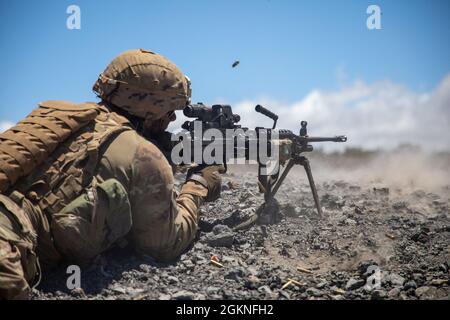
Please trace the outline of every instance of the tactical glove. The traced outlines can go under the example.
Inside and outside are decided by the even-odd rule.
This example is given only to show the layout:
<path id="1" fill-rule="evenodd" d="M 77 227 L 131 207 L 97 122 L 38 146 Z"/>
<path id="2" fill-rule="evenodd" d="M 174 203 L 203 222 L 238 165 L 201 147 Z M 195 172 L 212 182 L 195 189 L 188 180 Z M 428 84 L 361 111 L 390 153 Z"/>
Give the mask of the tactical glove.
<path id="1" fill-rule="evenodd" d="M 225 168 L 221 165 L 212 165 L 210 166 L 197 166 L 188 170 L 187 177 L 186 181 L 194 181 L 202 185 L 208 189 L 208 193 L 205 199 L 206 202 L 215 201 L 220 197 L 221 187 L 221 178 L 220 173 L 225 173 Z"/>

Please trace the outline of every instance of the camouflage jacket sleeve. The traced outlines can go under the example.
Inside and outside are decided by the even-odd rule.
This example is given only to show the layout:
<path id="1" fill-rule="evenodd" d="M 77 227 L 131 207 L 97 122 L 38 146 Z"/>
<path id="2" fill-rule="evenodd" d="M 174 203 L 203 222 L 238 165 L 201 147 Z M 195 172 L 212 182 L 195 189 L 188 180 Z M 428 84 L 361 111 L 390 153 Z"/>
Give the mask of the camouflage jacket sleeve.
<path id="1" fill-rule="evenodd" d="M 115 175 L 121 180 L 125 180 L 125 186 L 128 190 L 132 211 L 133 226 L 131 233 L 131 239 L 138 251 L 149 255 L 159 260 L 165 261 L 174 259 L 182 253 L 192 242 L 196 235 L 198 227 L 198 209 L 203 202 L 203 198 L 207 195 L 207 189 L 193 181 L 184 184 L 179 195 L 175 193 L 174 179 L 171 167 L 162 152 L 153 144 L 134 133 L 124 133 L 116 144 L 119 148 L 112 152 L 116 156 L 109 155 L 110 166 L 120 168 Z M 129 150 L 131 145 L 135 145 L 128 154 L 125 150 Z"/>

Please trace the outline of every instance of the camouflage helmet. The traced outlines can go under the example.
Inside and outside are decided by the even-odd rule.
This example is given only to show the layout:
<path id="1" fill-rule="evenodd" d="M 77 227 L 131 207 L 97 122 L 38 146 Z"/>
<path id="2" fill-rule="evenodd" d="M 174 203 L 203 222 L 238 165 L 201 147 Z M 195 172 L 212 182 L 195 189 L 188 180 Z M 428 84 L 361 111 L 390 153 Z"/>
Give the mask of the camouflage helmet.
<path id="1" fill-rule="evenodd" d="M 122 53 L 113 60 L 99 77 L 93 88 L 100 98 L 124 110 L 130 114 L 145 119 L 158 119 L 168 112 L 184 108 L 190 101 L 191 92 L 189 79 L 179 70 L 177 66 L 164 57 L 153 52 L 141 49 L 136 50 L 130 50 Z"/>

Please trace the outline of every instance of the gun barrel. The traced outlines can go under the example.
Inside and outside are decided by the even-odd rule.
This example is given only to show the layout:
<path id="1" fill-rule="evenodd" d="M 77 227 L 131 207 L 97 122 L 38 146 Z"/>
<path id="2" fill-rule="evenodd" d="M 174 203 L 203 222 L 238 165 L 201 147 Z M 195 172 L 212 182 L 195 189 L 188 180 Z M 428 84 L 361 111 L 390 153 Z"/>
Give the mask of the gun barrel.
<path id="1" fill-rule="evenodd" d="M 347 137 L 345 136 L 336 136 L 334 137 L 306 137 L 307 142 L 345 142 L 347 141 Z"/>

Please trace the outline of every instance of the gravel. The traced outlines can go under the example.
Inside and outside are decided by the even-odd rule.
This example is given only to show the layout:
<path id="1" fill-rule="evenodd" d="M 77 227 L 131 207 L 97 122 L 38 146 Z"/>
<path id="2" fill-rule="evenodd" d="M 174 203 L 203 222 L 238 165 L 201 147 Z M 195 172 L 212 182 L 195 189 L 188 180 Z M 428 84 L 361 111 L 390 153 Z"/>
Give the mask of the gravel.
<path id="1" fill-rule="evenodd" d="M 361 279 L 356 279 L 350 278 L 352 279 L 349 279 L 345 287 L 346 290 L 354 290 L 359 288 L 365 285 L 366 283 L 366 281 Z"/>
<path id="2" fill-rule="evenodd" d="M 234 233 L 228 226 L 219 224 L 220 225 L 215 225 L 212 229 L 212 231 L 206 234 L 204 239 L 205 243 L 212 247 L 231 247 L 234 241 Z"/>
<path id="3" fill-rule="evenodd" d="M 89 264 L 81 266 L 81 288 L 70 291 L 66 286 L 66 264 L 44 275 L 43 281 L 33 293 L 33 299 L 177 299 L 181 300 L 210 299 L 328 299 L 332 300 L 355 299 L 450 299 L 449 272 L 450 252 L 449 185 L 442 192 L 419 189 L 399 190 L 379 182 L 373 183 L 318 178 L 316 181 L 325 216 L 321 219 L 317 216 L 311 194 L 303 172 L 294 170 L 287 178 L 277 194 L 277 201 L 267 209 L 278 211 L 276 217 L 265 219 L 266 225 L 256 224 L 245 230 L 233 231 L 233 227 L 242 222 L 263 204 L 263 196 L 258 192 L 256 170 L 250 169 L 224 175 L 224 186 L 234 186 L 223 189 L 221 199 L 204 205 L 201 210 L 200 229 L 197 240 L 178 260 L 171 263 L 158 263 L 150 257 L 136 254 L 130 247 L 111 249 Z M 371 290 L 366 288 L 367 280 L 380 277 Z M 210 263 L 212 256 L 216 257 L 222 267 Z M 177 183 L 182 182 L 182 176 L 176 175 Z"/>

